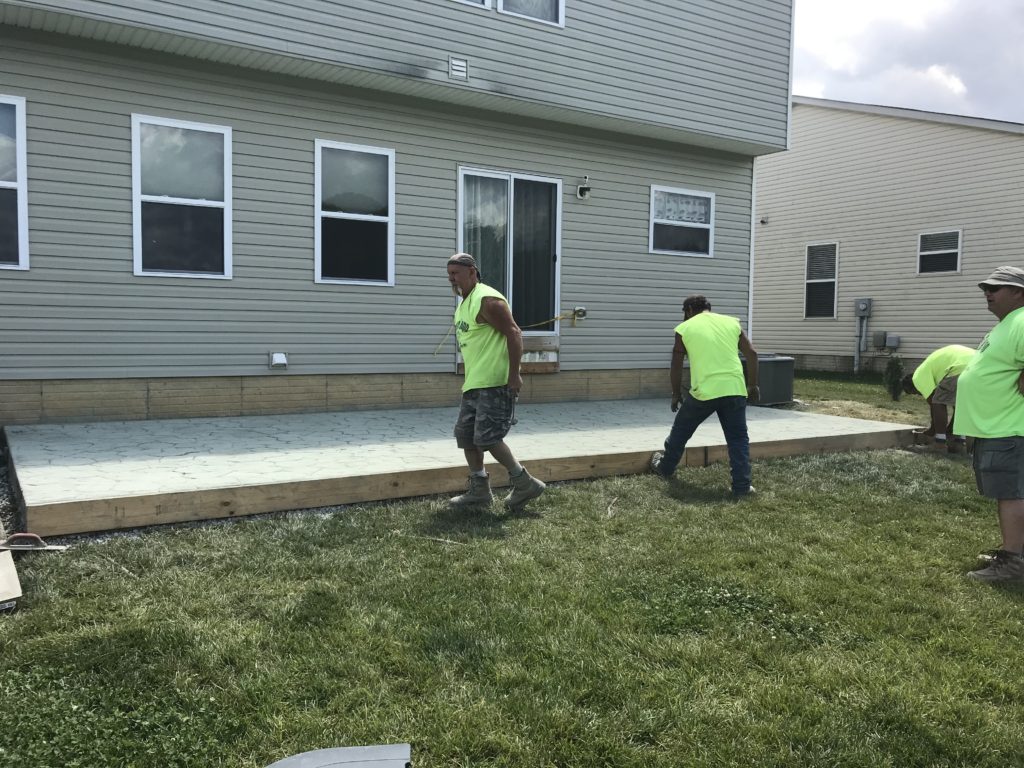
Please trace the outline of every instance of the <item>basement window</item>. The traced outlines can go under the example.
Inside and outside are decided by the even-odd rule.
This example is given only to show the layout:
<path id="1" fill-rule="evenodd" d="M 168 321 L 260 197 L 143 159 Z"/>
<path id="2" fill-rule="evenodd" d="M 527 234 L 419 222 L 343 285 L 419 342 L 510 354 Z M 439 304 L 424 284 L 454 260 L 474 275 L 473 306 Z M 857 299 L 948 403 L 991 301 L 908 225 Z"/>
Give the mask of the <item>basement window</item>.
<path id="1" fill-rule="evenodd" d="M 943 232 L 923 234 L 919 235 L 918 260 L 918 273 L 956 273 L 960 271 L 961 242 L 961 230 L 956 230 Z"/>

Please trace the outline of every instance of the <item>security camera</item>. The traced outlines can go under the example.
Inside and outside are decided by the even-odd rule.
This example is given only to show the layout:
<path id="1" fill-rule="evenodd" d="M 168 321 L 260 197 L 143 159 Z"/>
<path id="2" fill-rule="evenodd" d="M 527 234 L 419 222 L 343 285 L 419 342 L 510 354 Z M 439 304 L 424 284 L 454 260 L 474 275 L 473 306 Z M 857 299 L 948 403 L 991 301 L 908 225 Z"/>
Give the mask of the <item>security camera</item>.
<path id="1" fill-rule="evenodd" d="M 582 185 L 577 186 L 576 193 L 577 198 L 583 200 L 590 198 L 591 188 L 589 184 L 589 176 L 585 176 Z"/>

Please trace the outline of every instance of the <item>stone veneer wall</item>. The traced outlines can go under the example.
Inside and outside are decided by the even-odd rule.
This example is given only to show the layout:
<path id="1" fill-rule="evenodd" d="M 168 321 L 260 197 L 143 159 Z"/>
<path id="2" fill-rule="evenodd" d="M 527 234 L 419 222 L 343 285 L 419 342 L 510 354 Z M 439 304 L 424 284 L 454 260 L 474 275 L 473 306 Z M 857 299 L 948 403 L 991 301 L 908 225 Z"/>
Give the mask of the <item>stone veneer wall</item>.
<path id="1" fill-rule="evenodd" d="M 457 406 L 462 377 L 439 374 L 285 375 L 279 376 L 129 379 L 0 380 L 0 425 L 179 418 L 242 416 L 349 410 Z M 565 371 L 549 375 L 525 375 L 521 398 L 524 403 L 670 397 L 669 373 L 667 369 Z"/>

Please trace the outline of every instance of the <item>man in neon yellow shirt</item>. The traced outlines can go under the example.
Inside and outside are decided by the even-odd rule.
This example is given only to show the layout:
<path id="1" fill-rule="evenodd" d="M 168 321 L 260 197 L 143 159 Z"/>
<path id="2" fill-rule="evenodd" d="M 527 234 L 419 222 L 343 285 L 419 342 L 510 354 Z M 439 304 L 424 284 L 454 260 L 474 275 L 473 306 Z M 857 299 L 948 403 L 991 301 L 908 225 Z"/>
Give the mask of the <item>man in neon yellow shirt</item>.
<path id="1" fill-rule="evenodd" d="M 947 425 L 951 431 L 952 421 L 946 407 L 954 407 L 959 376 L 975 353 L 974 349 L 960 345 L 949 345 L 940 348 L 928 355 L 912 374 L 905 376 L 902 382 L 905 394 L 921 394 L 929 404 L 931 420 L 930 427 L 919 434 L 934 438 L 936 445 L 953 453 L 962 452 L 964 438 L 953 434 L 947 442 Z"/>
<path id="2" fill-rule="evenodd" d="M 463 449 L 470 472 L 468 492 L 450 499 L 450 505 L 459 508 L 491 504 L 492 498 L 488 475 L 484 469 L 484 452 L 490 453 L 508 472 L 512 488 L 503 502 L 514 511 L 520 511 L 528 501 L 543 493 L 545 484 L 531 476 L 517 461 L 504 440 L 513 423 L 515 403 L 522 385 L 522 380 L 519 368 L 523 351 L 522 334 L 512 315 L 507 299 L 499 292 L 483 283 L 475 260 L 470 254 L 458 253 L 449 258 L 447 264 L 448 279 L 454 293 L 462 299 L 455 311 L 454 322 L 458 347 L 464 363 L 465 374 L 461 407 L 454 433 L 458 446 Z"/>
<path id="3" fill-rule="evenodd" d="M 747 401 L 756 403 L 759 398 L 757 353 L 736 318 L 713 313 L 709 301 L 703 295 L 692 295 L 683 303 L 684 321 L 676 327 L 670 377 L 672 389 L 672 411 L 677 413 L 663 452 L 656 452 L 650 461 L 653 471 L 665 478 L 671 477 L 683 457 L 686 444 L 698 427 L 713 413 L 717 413 L 728 446 L 733 496 L 742 497 L 752 493 L 748 434 L 745 415 Z M 683 360 L 688 354 L 690 361 L 690 389 L 684 400 L 681 391 Z M 738 352 L 742 352 L 747 364 L 745 378 Z"/>
<path id="4" fill-rule="evenodd" d="M 957 433 L 975 437 L 974 468 L 978 490 L 985 497 L 996 499 L 1002 539 L 999 549 L 983 554 L 989 565 L 967 574 L 974 579 L 989 582 L 1024 582 L 1024 269 L 1004 265 L 979 284 L 989 309 L 1000 320 L 980 344 L 976 353 L 960 376 L 957 393 L 954 429 Z"/>

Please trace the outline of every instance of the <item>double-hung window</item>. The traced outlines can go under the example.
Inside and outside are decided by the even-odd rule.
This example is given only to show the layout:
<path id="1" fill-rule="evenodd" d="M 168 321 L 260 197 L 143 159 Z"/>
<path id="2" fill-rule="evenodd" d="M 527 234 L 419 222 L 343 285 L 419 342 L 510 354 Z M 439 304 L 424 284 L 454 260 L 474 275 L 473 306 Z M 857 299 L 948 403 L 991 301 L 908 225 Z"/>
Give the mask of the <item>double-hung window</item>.
<path id="1" fill-rule="evenodd" d="M 315 281 L 319 283 L 349 283 L 373 285 L 394 285 L 395 201 L 395 150 L 318 140 L 315 144 Z"/>
<path id="2" fill-rule="evenodd" d="M 497 8 L 499 12 L 517 16 L 558 26 L 564 26 L 565 20 L 565 0 L 497 0 Z"/>
<path id="3" fill-rule="evenodd" d="M 29 269 L 28 228 L 25 98 L 0 95 L 0 269 Z"/>
<path id="4" fill-rule="evenodd" d="M 231 128 L 139 115 L 132 115 L 133 178 L 134 274 L 212 278 L 230 278 L 232 273 L 231 244 Z"/>
<path id="5" fill-rule="evenodd" d="M 652 185 L 650 205 L 649 252 L 654 253 L 664 253 L 706 257 L 713 256 L 714 194 L 710 193 Z"/>
<path id="6" fill-rule="evenodd" d="M 806 246 L 805 301 L 804 318 L 836 318 L 837 294 L 836 288 L 837 276 L 838 243 L 830 243 L 814 244 Z"/>
<path id="7" fill-rule="evenodd" d="M 918 252 L 918 273 L 960 272 L 961 240 L 961 230 L 956 230 L 919 235 Z"/>

